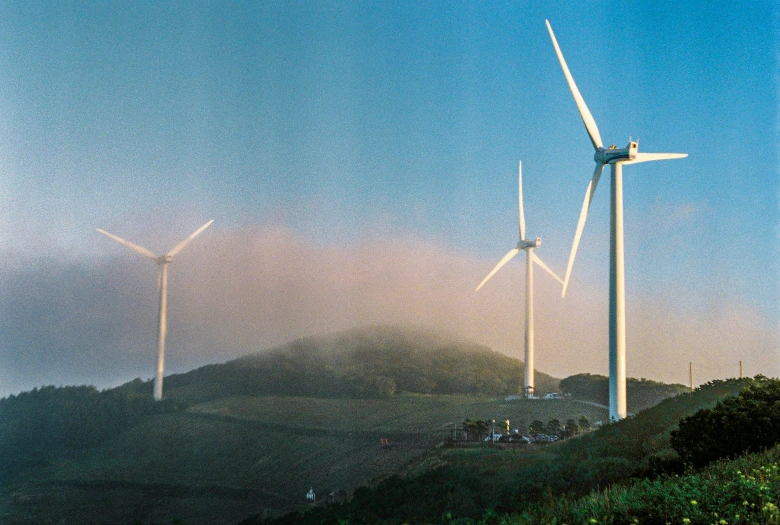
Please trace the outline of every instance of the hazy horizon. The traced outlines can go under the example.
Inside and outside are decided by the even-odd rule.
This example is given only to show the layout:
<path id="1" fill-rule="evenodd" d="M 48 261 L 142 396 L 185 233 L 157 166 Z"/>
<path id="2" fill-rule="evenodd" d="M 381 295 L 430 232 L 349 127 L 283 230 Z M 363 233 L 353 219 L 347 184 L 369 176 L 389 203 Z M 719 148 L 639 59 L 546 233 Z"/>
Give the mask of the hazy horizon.
<path id="1" fill-rule="evenodd" d="M 179 254 L 169 268 L 169 329 L 165 373 L 178 373 L 209 363 L 220 362 L 306 337 L 374 324 L 422 325 L 486 345 L 495 350 L 522 359 L 524 302 L 524 266 L 518 262 L 509 265 L 476 294 L 473 290 L 496 261 L 453 250 L 442 243 L 412 237 L 368 239 L 349 245 L 319 245 L 290 229 L 271 224 L 234 229 L 222 228 L 216 223 Z M 156 357 L 157 265 L 118 245 L 109 256 L 93 262 L 52 260 L 2 271 L 0 282 L 9 293 L 3 313 L 6 347 L 20 349 L 14 354 L 6 353 L 1 395 L 46 384 L 94 384 L 101 388 L 153 375 Z M 693 360 L 696 385 L 711 379 L 738 376 L 738 362 L 742 359 L 745 375 L 779 375 L 770 323 L 747 305 L 740 302 L 680 307 L 673 298 L 662 293 L 647 297 L 635 297 L 628 303 L 628 375 L 684 384 L 688 383 L 688 362 Z M 536 369 L 559 378 L 583 372 L 607 375 L 607 294 L 574 278 L 566 299 L 561 301 L 559 284 L 543 272 L 536 272 Z M 155 245 L 152 240 L 126 235 L 143 246 Z M 95 233 L 94 244 L 112 242 Z"/>

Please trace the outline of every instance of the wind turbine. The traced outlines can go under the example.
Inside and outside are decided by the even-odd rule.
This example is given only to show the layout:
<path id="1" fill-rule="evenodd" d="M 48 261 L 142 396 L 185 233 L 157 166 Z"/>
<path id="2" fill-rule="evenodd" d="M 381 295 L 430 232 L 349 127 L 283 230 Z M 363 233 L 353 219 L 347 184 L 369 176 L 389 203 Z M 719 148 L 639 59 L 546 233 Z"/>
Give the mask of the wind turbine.
<path id="1" fill-rule="evenodd" d="M 160 295 L 159 300 L 158 329 L 158 358 L 154 389 L 154 399 L 160 401 L 162 397 L 164 365 L 165 342 L 167 330 L 167 267 L 173 257 L 177 254 L 191 241 L 204 230 L 213 223 L 213 218 L 164 255 L 158 256 L 149 250 L 101 229 L 96 230 L 117 242 L 126 246 L 143 256 L 157 263 L 159 268 L 158 282 Z"/>
<path id="2" fill-rule="evenodd" d="M 589 207 L 604 166 L 609 164 L 611 168 L 610 261 L 609 341 L 610 417 L 614 420 L 626 418 L 625 311 L 623 204 L 622 173 L 622 166 L 643 162 L 687 157 L 687 154 L 675 153 L 638 153 L 638 142 L 630 140 L 626 148 L 618 148 L 614 145 L 604 148 L 596 123 L 577 87 L 565 61 L 549 22 L 545 20 L 546 24 L 559 61 L 595 151 L 594 158 L 596 165 L 593 176 L 587 187 L 576 230 L 564 280 L 562 296 L 565 296 L 577 249 L 585 223 Z"/>
<path id="3" fill-rule="evenodd" d="M 519 162 L 519 175 L 518 179 L 519 195 L 519 241 L 516 247 L 508 252 L 478 286 L 475 291 L 482 289 L 483 285 L 521 250 L 526 251 L 526 288 L 524 359 L 524 392 L 527 396 L 534 393 L 534 326 L 533 303 L 533 263 L 537 264 L 563 285 L 563 282 L 540 258 L 533 253 L 533 249 L 539 247 L 542 239 L 538 237 L 532 241 L 526 239 L 526 233 L 523 203 L 522 184 L 522 163 Z"/>

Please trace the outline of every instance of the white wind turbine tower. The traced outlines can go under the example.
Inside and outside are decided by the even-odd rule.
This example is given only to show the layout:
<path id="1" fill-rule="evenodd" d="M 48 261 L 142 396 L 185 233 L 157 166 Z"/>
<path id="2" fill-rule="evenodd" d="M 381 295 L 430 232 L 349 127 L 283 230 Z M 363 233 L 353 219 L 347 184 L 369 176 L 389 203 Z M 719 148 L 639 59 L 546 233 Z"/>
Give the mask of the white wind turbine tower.
<path id="1" fill-rule="evenodd" d="M 164 255 L 158 256 L 149 250 L 128 241 L 101 229 L 97 229 L 97 231 L 126 246 L 143 256 L 157 263 L 159 268 L 158 284 L 159 288 L 158 343 L 158 359 L 154 387 L 154 399 L 158 401 L 162 399 L 164 364 L 165 342 L 167 330 L 167 267 L 173 257 L 177 254 L 200 233 L 213 223 L 213 219 L 202 226 L 188 237 Z"/>
<path id="2" fill-rule="evenodd" d="M 522 182 L 522 164 L 520 161 L 518 182 L 519 192 L 519 241 L 516 247 L 506 254 L 475 290 L 479 291 L 486 282 L 521 250 L 526 251 L 526 287 L 524 359 L 524 392 L 526 396 L 534 393 L 534 323 L 533 300 L 533 263 L 537 264 L 562 284 L 562 280 L 533 253 L 533 249 L 540 246 L 542 239 L 538 237 L 532 241 L 525 239 L 525 222 L 523 205 Z"/>
<path id="3" fill-rule="evenodd" d="M 627 413 L 626 409 L 625 316 L 624 255 L 623 211 L 622 166 L 643 162 L 687 157 L 687 154 L 673 153 L 638 153 L 638 142 L 630 140 L 626 148 L 617 148 L 613 145 L 608 148 L 604 148 L 596 123 L 577 87 L 565 61 L 549 22 L 545 20 L 548 30 L 562 69 L 595 150 L 594 159 L 596 163 L 594 174 L 587 188 L 575 234 L 564 280 L 562 296 L 565 295 L 574 260 L 591 201 L 603 169 L 608 163 L 611 167 L 610 264 L 609 337 L 610 418 L 614 420 L 626 418 Z"/>

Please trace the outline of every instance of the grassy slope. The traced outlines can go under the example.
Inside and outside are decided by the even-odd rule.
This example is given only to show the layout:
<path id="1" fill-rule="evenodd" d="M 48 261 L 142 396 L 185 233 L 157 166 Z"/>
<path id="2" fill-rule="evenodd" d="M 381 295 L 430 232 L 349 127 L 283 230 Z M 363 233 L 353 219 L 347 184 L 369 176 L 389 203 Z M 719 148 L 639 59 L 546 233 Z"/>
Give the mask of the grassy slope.
<path id="1" fill-rule="evenodd" d="M 35 524 L 57 516 L 69 523 L 105 523 L 125 521 L 130 516 L 143 521 L 182 519 L 186 523 L 229 523 L 253 513 L 278 512 L 302 507 L 304 493 L 312 486 L 320 493 L 340 488 L 350 491 L 376 478 L 387 475 L 425 455 L 428 445 L 448 436 L 450 427 L 466 418 L 523 421 L 587 417 L 592 420 L 604 419 L 605 410 L 586 404 L 560 401 L 540 402 L 527 401 L 511 402 L 476 396 L 433 396 L 411 395 L 382 400 L 359 400 L 270 397 L 220 399 L 192 407 L 187 413 L 157 415 L 96 448 L 29 472 L 6 489 L 3 501 L 8 522 L 25 515 Z M 395 448 L 383 449 L 378 445 L 381 437 L 404 444 Z"/>
<path id="2" fill-rule="evenodd" d="M 668 523 L 699 525 L 752 525 L 757 524 L 776 525 L 780 523 L 780 444 L 762 453 L 746 455 L 732 460 L 722 460 L 700 471 L 652 480 L 636 481 L 624 486 L 618 486 L 574 500 L 562 498 L 519 515 L 505 516 L 507 525 L 534 525 L 560 523 L 594 523 L 607 524 L 640 523 L 646 525 L 664 525 Z"/>
<path id="3" fill-rule="evenodd" d="M 450 511 L 459 516 L 481 517 L 485 509 L 492 508 L 502 512 L 538 507 L 540 502 L 554 501 L 556 495 L 567 494 L 574 496 L 616 482 L 624 481 L 637 472 L 647 472 L 650 455 L 668 453 L 669 433 L 681 418 L 694 413 L 701 408 L 714 406 L 718 400 L 737 394 L 750 379 L 714 382 L 692 393 L 665 400 L 656 407 L 640 412 L 637 416 L 580 437 L 521 454 L 493 449 L 439 449 L 409 471 L 406 478 L 391 479 L 379 485 L 376 491 L 366 491 L 346 506 L 312 514 L 309 520 L 295 515 L 280 520 L 276 523 L 333 523 L 352 517 L 354 522 L 401 523 L 436 522 L 444 512 Z"/>

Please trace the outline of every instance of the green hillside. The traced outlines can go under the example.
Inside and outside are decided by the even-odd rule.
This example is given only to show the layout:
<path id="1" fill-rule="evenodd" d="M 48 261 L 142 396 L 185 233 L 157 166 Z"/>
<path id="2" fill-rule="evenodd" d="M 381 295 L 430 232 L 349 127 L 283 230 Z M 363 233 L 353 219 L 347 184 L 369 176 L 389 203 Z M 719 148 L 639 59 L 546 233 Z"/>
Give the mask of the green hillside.
<path id="1" fill-rule="evenodd" d="M 489 447 L 477 449 L 447 448 L 438 449 L 404 476 L 393 476 L 370 488 L 361 488 L 348 504 L 312 510 L 309 514 L 288 516 L 269 522 L 274 524 L 383 523 L 440 523 L 443 514 L 464 518 L 464 524 L 482 518 L 487 508 L 501 514 L 527 511 L 534 515 L 534 510 L 555 504 L 563 496 L 562 510 L 575 498 L 617 483 L 625 482 L 634 476 L 652 477 L 660 473 L 682 472 L 682 466 L 670 446 L 670 435 L 681 419 L 702 409 L 715 406 L 718 401 L 737 394 L 754 379 L 711 382 L 693 392 L 665 400 L 657 406 L 641 412 L 635 417 L 602 427 L 597 431 L 538 449 L 504 450 Z M 259 523 L 248 519 L 245 524 Z"/>
<path id="2" fill-rule="evenodd" d="M 137 380 L 101 393 L 92 387 L 45 388 L 0 400 L 0 523 L 28 524 L 39 523 L 236 523 L 250 516 L 268 516 L 308 508 L 303 495 L 312 487 L 320 496 L 375 485 L 398 471 L 413 476 L 438 476 L 442 465 L 462 465 L 464 479 L 511 478 L 521 464 L 549 465 L 547 458 L 558 456 L 561 446 L 441 448 L 454 428 L 466 420 L 510 422 L 512 428 L 526 429 L 534 422 L 578 420 L 605 421 L 608 411 L 597 403 L 573 399 L 504 401 L 506 394 L 516 392 L 522 380 L 522 364 L 485 347 L 419 329 L 376 327 L 294 342 L 272 350 L 166 378 L 166 401 L 151 402 L 151 383 Z M 557 390 L 559 380 L 537 373 L 539 391 Z M 672 414 L 671 419 L 691 412 L 703 399 L 697 397 Z"/>
<path id="3" fill-rule="evenodd" d="M 6 509 L 5 519 L 28 516 L 30 520 L 17 523 L 43 523 L 58 515 L 63 523 L 122 523 L 130 516 L 142 516 L 141 523 L 166 522 L 176 517 L 186 523 L 235 523 L 250 515 L 284 512 L 305 507 L 304 495 L 311 486 L 321 495 L 340 489 L 348 492 L 394 472 L 434 452 L 434 447 L 449 437 L 450 429 L 466 419 L 510 419 L 513 425 L 540 420 L 588 417 L 592 421 L 606 418 L 605 410 L 583 403 L 510 401 L 482 396 L 454 395 L 400 395 L 387 399 L 345 399 L 268 396 L 264 397 L 230 397 L 195 405 L 185 411 L 152 415 L 95 446 L 64 450 L 10 477 L 0 487 L 0 509 Z M 381 448 L 380 439 L 388 439 L 394 446 Z"/>
<path id="4" fill-rule="evenodd" d="M 539 507 L 522 515 L 506 516 L 505 525 L 534 525 L 554 523 L 638 523 L 649 525 L 663 525 L 670 523 L 697 525 L 754 525 L 758 524 L 775 525 L 780 523 L 780 444 L 770 449 L 729 460 L 724 459 L 700 471 L 694 471 L 675 477 L 637 480 L 575 499 L 562 498 L 546 508 Z"/>

